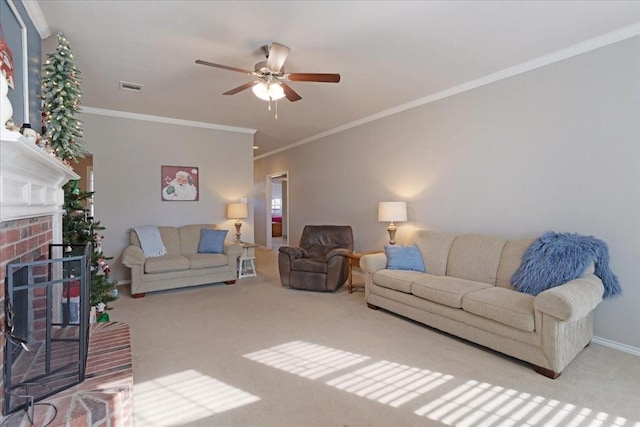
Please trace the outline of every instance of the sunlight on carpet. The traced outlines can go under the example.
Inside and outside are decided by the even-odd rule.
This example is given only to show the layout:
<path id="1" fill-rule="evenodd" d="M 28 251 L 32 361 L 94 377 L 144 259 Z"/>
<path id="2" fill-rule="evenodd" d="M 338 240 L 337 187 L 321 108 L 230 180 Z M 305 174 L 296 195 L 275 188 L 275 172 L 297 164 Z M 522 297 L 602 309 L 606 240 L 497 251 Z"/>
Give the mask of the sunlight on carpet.
<path id="1" fill-rule="evenodd" d="M 194 370 L 187 370 L 182 372 L 166 376 L 134 385 L 135 400 L 136 426 L 141 427 L 166 427 L 182 425 L 261 400 L 260 398 L 217 380 Z"/>
<path id="2" fill-rule="evenodd" d="M 452 376 L 420 369 L 386 361 L 382 361 L 347 374 L 330 381 L 327 384 L 351 393 L 394 407 L 398 407 L 435 388 L 452 379 Z"/>
<path id="3" fill-rule="evenodd" d="M 253 353 L 244 355 L 244 357 L 287 372 L 311 379 L 316 379 L 334 372 L 338 370 L 346 368 L 369 359 L 368 357 L 352 353 L 302 341 L 295 341 L 286 344 Z"/>
<path id="4" fill-rule="evenodd" d="M 585 408 L 581 408 L 574 405 L 501 387 L 475 381 L 467 381 L 466 383 L 445 394 L 419 409 L 415 413 L 446 425 L 463 427 L 468 426 L 478 427 L 487 426 L 543 426 L 547 427 L 560 426 L 582 426 L 586 427 L 611 426 L 619 427 L 626 426 L 639 426 L 639 423 L 633 423 L 623 418 Z"/>
<path id="5" fill-rule="evenodd" d="M 427 402 L 413 413 L 448 426 L 465 427 L 501 427 L 514 426 L 533 427 L 537 426 L 552 427 L 640 427 L 640 422 L 635 422 L 619 417 L 551 399 L 472 380 L 463 382 L 450 375 L 387 361 L 378 361 L 328 380 L 325 384 L 343 391 L 399 409 L 403 405 L 419 398 Z M 245 355 L 244 357 L 280 370 L 314 380 L 370 360 L 370 357 L 302 341 L 295 341 Z"/>

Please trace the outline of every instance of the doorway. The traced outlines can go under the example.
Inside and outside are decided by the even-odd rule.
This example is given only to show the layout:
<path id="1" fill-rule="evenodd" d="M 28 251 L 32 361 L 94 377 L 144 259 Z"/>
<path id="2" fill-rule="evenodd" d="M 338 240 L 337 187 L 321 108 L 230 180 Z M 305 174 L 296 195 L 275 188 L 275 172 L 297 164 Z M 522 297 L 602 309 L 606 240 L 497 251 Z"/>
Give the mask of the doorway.
<path id="1" fill-rule="evenodd" d="M 92 153 L 84 152 L 84 158 L 78 159 L 76 164 L 74 166 L 75 171 L 80 177 L 78 184 L 80 190 L 84 192 L 94 192 L 93 155 Z M 82 202 L 83 206 L 88 212 L 88 216 L 94 217 L 94 198 L 90 197 Z"/>
<path id="2" fill-rule="evenodd" d="M 267 176 L 267 189 L 266 193 L 267 205 L 267 223 L 266 231 L 267 233 L 267 247 L 277 250 L 280 246 L 284 246 L 288 245 L 289 226 L 290 219 L 289 210 L 289 201 L 288 186 L 289 177 L 287 172 L 280 172 Z"/>

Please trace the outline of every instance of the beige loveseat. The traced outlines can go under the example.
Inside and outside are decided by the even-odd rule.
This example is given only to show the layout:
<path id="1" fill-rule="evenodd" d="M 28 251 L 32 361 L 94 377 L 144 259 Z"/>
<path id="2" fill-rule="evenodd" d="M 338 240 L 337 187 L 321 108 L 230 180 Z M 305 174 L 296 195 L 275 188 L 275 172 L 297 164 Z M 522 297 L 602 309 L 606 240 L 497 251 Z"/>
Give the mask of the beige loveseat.
<path id="1" fill-rule="evenodd" d="M 167 255 L 145 258 L 138 236 L 134 229 L 129 230 L 130 245 L 123 252 L 122 263 L 131 269 L 131 292 L 134 297 L 143 297 L 146 292 L 150 292 L 190 286 L 223 282 L 229 284 L 235 283 L 237 276 L 237 260 L 242 252 L 242 246 L 227 240 L 224 243 L 224 253 L 220 254 L 212 253 L 198 253 L 201 232 L 201 228 L 217 229 L 217 225 L 209 224 L 197 224 L 178 227 L 162 226 L 158 227 L 162 241 L 166 249 Z"/>
<path id="2" fill-rule="evenodd" d="M 602 281 L 589 270 L 579 278 L 540 293 L 534 296 L 516 291 L 509 280 L 520 265 L 523 254 L 533 239 L 505 240 L 499 237 L 483 235 L 458 235 L 420 230 L 411 235 L 407 244 L 416 244 L 420 250 L 427 273 L 387 269 L 387 260 L 384 253 L 363 256 L 359 264 L 365 273 L 365 299 L 370 308 L 381 308 L 530 363 L 534 366 L 536 371 L 551 378 L 557 378 L 570 361 L 591 341 L 593 333 L 593 310 L 602 300 L 604 289 Z"/>

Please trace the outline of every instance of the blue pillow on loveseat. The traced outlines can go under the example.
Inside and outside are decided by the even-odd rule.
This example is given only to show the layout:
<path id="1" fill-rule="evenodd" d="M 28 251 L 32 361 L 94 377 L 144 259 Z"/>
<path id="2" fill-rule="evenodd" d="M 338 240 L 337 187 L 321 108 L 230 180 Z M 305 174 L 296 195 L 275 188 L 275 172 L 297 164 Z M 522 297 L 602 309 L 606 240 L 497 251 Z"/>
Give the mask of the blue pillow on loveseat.
<path id="1" fill-rule="evenodd" d="M 387 259 L 387 268 L 394 270 L 409 270 L 413 271 L 426 272 L 426 270 L 420 250 L 416 245 L 404 246 L 386 245 L 384 248 Z"/>
<path id="2" fill-rule="evenodd" d="M 218 230 L 212 229 L 202 228 L 199 242 L 198 253 L 216 253 L 220 254 L 224 252 L 224 243 L 228 230 Z"/>

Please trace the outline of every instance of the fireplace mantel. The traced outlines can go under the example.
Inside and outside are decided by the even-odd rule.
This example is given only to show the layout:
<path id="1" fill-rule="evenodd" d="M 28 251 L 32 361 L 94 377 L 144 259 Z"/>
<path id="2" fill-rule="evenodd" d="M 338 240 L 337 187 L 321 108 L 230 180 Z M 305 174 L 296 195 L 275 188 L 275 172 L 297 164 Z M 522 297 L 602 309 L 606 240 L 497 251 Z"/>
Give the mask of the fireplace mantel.
<path id="1" fill-rule="evenodd" d="M 64 193 L 61 187 L 70 180 L 76 180 L 80 178 L 73 170 L 40 148 L 17 132 L 11 132 L 3 130 L 0 137 L 0 222 L 50 215 L 60 213 L 64 202 Z"/>

